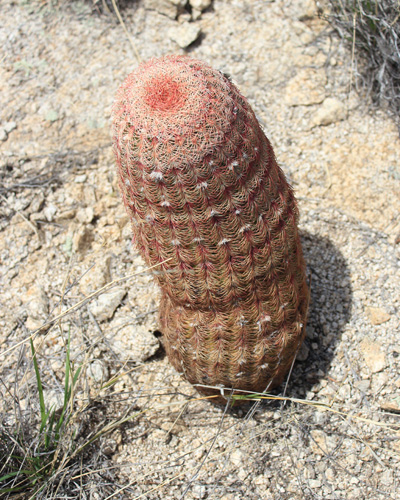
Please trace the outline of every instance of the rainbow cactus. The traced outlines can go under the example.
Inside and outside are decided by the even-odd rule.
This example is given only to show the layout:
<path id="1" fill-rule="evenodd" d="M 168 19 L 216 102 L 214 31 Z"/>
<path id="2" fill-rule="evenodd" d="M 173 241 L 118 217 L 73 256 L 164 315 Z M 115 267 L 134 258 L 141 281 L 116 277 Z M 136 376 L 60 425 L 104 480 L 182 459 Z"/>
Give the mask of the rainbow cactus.
<path id="1" fill-rule="evenodd" d="M 293 192 L 276 162 L 273 150 L 247 101 L 228 78 L 201 61 L 185 56 L 172 55 L 148 60 L 129 75 L 118 91 L 113 109 L 113 143 L 123 201 L 131 219 L 135 245 L 149 266 L 160 265 L 154 274 L 161 289 L 160 320 L 167 355 L 174 367 L 203 394 L 216 396 L 217 401 L 226 401 L 231 389 L 261 392 L 279 385 L 291 366 L 304 337 L 308 303 L 305 267 L 297 228 L 298 212 Z"/>

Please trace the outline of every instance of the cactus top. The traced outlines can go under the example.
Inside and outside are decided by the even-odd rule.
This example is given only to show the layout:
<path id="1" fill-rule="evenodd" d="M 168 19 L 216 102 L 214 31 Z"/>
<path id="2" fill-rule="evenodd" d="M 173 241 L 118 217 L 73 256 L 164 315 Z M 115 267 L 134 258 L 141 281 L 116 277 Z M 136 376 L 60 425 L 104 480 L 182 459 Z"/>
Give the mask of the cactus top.
<path id="1" fill-rule="evenodd" d="M 122 140 L 128 141 L 133 137 L 137 138 L 137 150 L 133 150 L 132 154 L 138 153 L 144 168 L 153 172 L 162 172 L 173 167 L 181 168 L 185 165 L 196 165 L 224 141 L 237 117 L 237 108 L 235 100 L 229 91 L 230 84 L 223 75 L 202 63 L 184 56 L 167 56 L 159 59 L 153 59 L 142 65 L 129 75 L 119 90 L 113 112 L 114 118 L 118 123 L 117 133 Z M 125 135 L 120 135 L 123 130 Z"/>

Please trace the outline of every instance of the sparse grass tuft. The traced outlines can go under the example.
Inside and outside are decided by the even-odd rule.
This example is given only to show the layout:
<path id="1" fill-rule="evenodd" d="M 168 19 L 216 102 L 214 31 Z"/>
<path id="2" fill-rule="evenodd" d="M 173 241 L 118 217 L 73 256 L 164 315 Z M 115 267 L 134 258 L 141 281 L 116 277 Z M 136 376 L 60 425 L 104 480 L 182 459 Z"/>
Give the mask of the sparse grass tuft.
<path id="1" fill-rule="evenodd" d="M 92 484 L 103 484 L 103 494 L 108 491 L 108 485 L 114 485 L 113 479 L 108 470 L 108 459 L 101 450 L 102 438 L 126 422 L 112 415 L 114 408 L 112 404 L 105 408 L 99 395 L 113 386 L 118 376 L 101 386 L 98 393 L 89 398 L 84 397 L 81 380 L 86 362 L 80 362 L 76 368 L 70 358 L 70 335 L 68 335 L 65 357 L 65 376 L 62 402 L 58 405 L 46 402 L 46 392 L 43 387 L 41 371 L 46 367 L 41 366 L 34 343 L 30 339 L 32 360 L 30 369 L 36 383 L 31 392 L 29 408 L 25 408 L 20 399 L 21 381 L 15 380 L 15 395 L 7 389 L 8 401 L 14 401 L 14 413 L 11 404 L 1 416 L 0 425 L 0 498 L 7 500 L 20 498 L 29 499 L 54 499 L 76 494 L 73 498 L 88 498 L 86 494 Z"/>
<path id="2" fill-rule="evenodd" d="M 341 36 L 348 41 L 349 45 L 353 48 L 356 78 L 356 83 L 361 86 L 364 91 L 371 95 L 374 103 L 379 104 L 385 103 L 394 115 L 400 131 L 400 0 L 330 0 L 331 10 L 328 20 Z"/>
<path id="3" fill-rule="evenodd" d="M 75 371 L 70 360 L 70 336 L 67 337 L 66 353 L 64 395 L 64 400 L 61 408 L 56 408 L 54 404 L 49 408 L 46 404 L 37 355 L 32 338 L 30 342 L 33 365 L 36 381 L 40 415 L 35 422 L 24 420 L 10 423 L 2 422 L 0 429 L 0 462 L 3 466 L 0 471 L 0 496 L 4 495 L 8 497 L 21 491 L 34 497 L 45 488 L 46 484 L 56 471 L 61 458 L 61 452 L 64 444 L 63 437 L 70 431 L 69 427 L 74 409 L 74 397 L 76 388 L 82 368 L 82 363 Z M 22 415 L 21 411 L 17 412 Z"/>

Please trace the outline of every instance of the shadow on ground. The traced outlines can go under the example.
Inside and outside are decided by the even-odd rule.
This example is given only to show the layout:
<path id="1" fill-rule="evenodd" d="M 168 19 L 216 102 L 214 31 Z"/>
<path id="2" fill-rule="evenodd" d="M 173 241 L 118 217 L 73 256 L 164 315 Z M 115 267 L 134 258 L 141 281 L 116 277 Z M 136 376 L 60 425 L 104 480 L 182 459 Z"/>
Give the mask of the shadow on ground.
<path id="1" fill-rule="evenodd" d="M 311 295 L 307 326 L 307 333 L 304 345 L 294 366 L 288 389 L 290 397 L 304 397 L 311 387 L 326 376 L 344 330 L 351 317 L 352 301 L 352 292 L 349 268 L 344 257 L 340 251 L 328 238 L 303 232 L 301 236 L 304 255 L 311 280 Z"/>

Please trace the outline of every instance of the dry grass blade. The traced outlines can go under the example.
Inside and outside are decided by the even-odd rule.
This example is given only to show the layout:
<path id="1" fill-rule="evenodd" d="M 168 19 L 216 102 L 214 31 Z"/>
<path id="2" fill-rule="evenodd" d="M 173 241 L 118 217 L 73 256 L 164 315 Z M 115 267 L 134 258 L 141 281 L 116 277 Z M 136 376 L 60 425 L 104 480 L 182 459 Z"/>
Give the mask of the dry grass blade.
<path id="1" fill-rule="evenodd" d="M 357 83 L 361 84 L 367 95 L 371 94 L 374 102 L 378 104 L 383 102 L 391 110 L 399 126 L 400 106 L 400 23 L 398 22 L 400 14 L 400 4 L 391 0 L 374 1 L 370 0 L 342 0 L 338 2 L 331 0 L 331 12 L 327 19 L 343 38 L 347 39 L 352 48 L 354 67 L 357 78 Z"/>

